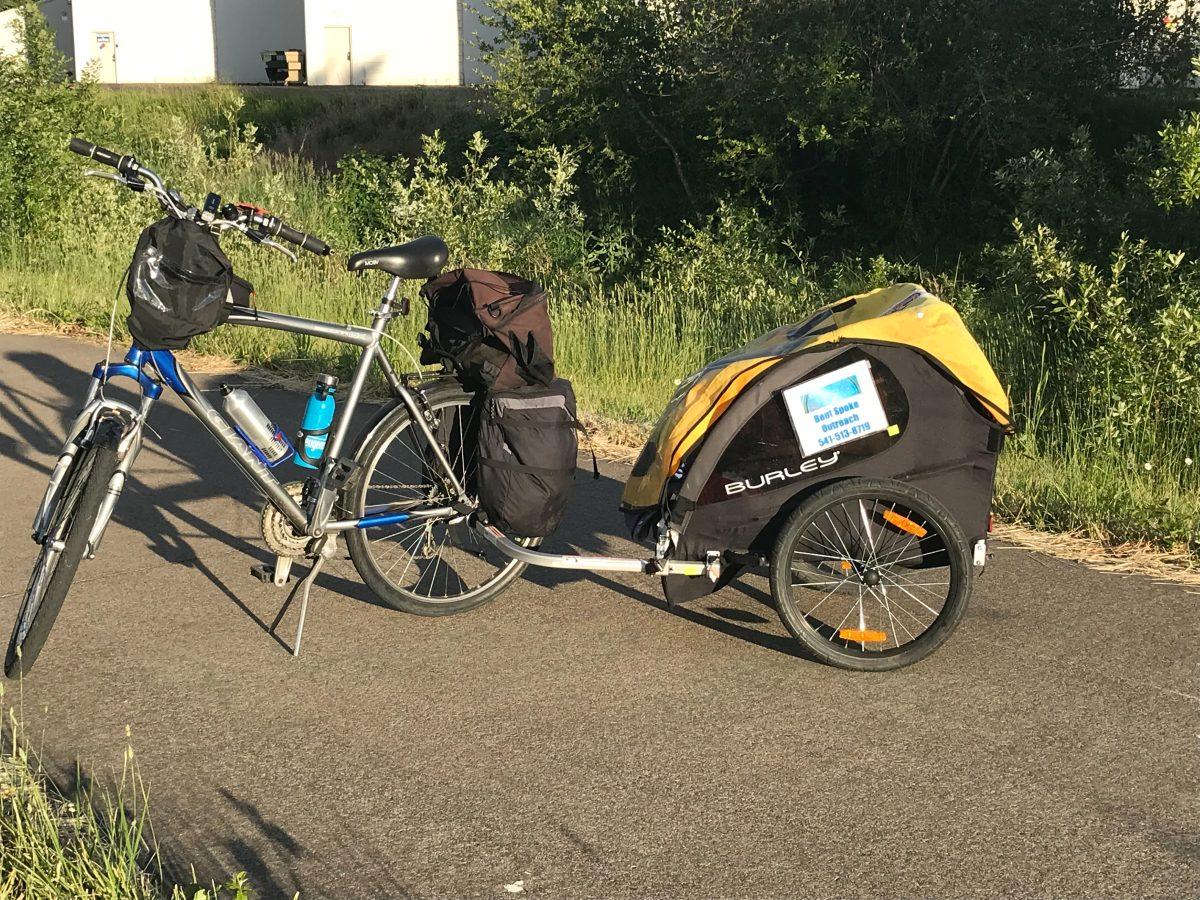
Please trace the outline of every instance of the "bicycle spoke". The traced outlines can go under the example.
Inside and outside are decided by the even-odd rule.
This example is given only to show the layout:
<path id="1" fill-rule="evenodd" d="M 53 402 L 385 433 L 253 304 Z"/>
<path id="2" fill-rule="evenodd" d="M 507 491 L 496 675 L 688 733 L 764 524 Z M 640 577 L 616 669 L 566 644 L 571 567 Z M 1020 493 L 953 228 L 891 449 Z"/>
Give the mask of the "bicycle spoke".
<path id="1" fill-rule="evenodd" d="M 397 429 L 384 440 L 363 473 L 362 504 L 399 512 L 418 506 L 451 506 L 453 501 L 446 484 L 450 472 L 468 489 L 473 482 L 478 457 L 471 444 L 478 409 L 465 397 L 430 409 L 438 423 L 432 430 L 432 443 L 409 418 L 401 418 Z M 402 592 L 427 602 L 450 602 L 484 588 L 517 563 L 497 551 L 462 522 L 450 526 L 446 518 L 390 525 L 384 534 L 365 540 L 373 566 L 381 577 Z M 448 463 L 449 473 L 435 457 L 435 445 Z"/>

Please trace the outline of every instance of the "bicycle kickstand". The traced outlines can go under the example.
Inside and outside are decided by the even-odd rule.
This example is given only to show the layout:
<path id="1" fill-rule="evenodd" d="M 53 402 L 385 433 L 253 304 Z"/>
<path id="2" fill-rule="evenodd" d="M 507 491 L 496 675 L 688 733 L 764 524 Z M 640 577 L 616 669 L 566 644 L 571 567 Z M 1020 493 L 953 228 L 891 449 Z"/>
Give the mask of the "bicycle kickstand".
<path id="1" fill-rule="evenodd" d="M 299 656 L 303 631 L 311 587 L 327 559 L 331 558 L 336 551 L 336 534 L 329 534 L 317 545 L 314 562 L 304 578 L 293 587 L 268 630 L 273 635 L 296 596 L 301 595 L 301 606 L 292 649 L 292 656 Z"/>

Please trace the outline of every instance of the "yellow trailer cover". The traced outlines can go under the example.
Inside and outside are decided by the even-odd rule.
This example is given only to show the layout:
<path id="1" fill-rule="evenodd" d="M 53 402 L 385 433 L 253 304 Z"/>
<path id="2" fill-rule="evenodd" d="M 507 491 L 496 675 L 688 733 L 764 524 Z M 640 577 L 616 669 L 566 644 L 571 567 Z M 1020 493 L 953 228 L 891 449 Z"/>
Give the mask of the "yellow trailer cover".
<path id="1" fill-rule="evenodd" d="M 966 392 L 975 397 L 997 423 L 1008 428 L 1011 423 L 1010 401 L 989 362 L 955 310 L 917 284 L 904 283 L 849 297 L 821 309 L 800 325 L 786 325 L 769 332 L 700 370 L 680 385 L 654 429 L 624 491 L 621 507 L 630 510 L 657 506 L 661 502 L 663 488 L 692 448 L 701 442 L 708 431 L 750 383 L 779 362 L 803 351 L 844 341 L 859 341 L 909 346 L 935 360 Z"/>

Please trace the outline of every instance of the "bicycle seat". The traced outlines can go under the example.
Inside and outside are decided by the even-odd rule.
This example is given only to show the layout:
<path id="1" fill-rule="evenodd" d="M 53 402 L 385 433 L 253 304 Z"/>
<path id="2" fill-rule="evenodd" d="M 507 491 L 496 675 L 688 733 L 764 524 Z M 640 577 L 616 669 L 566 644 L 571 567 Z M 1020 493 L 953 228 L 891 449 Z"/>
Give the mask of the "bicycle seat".
<path id="1" fill-rule="evenodd" d="M 448 258 L 448 246 L 439 236 L 424 236 L 400 245 L 360 252 L 351 256 L 347 262 L 348 271 L 377 269 L 404 279 L 429 279 L 440 273 Z"/>

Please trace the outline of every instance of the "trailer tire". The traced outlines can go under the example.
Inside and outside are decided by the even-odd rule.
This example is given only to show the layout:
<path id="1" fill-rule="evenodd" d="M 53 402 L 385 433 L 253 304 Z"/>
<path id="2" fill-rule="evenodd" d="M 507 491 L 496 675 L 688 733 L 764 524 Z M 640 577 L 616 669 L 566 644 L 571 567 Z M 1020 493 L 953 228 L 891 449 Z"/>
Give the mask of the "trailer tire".
<path id="1" fill-rule="evenodd" d="M 966 537 L 954 517 L 938 499 L 913 485 L 893 480 L 853 478 L 822 489 L 810 496 L 787 518 L 774 545 L 771 569 L 771 589 L 781 620 L 807 653 L 830 665 L 860 671 L 883 671 L 905 667 L 932 654 L 950 635 L 965 613 L 974 577 Z M 921 579 L 945 577 L 945 596 L 935 608 L 942 581 L 914 580 L 913 572 L 923 573 Z M 833 604 L 828 601 L 847 588 Z M 798 598 L 796 588 L 807 589 Z"/>

